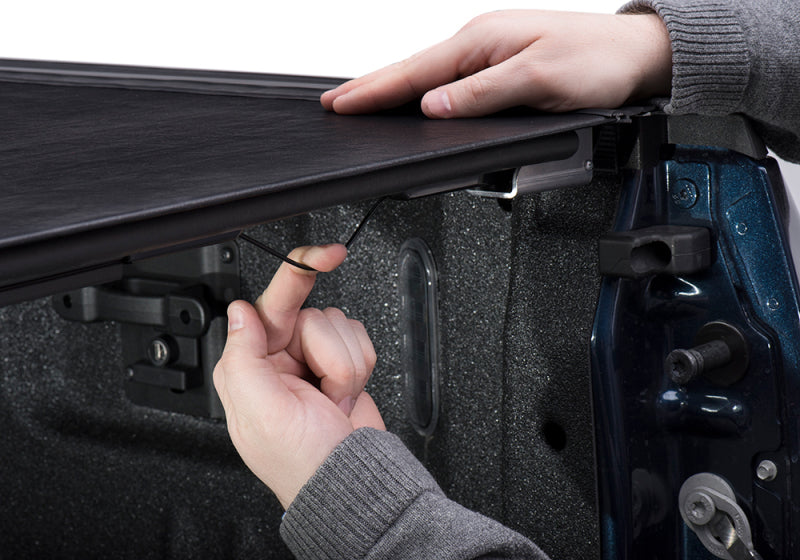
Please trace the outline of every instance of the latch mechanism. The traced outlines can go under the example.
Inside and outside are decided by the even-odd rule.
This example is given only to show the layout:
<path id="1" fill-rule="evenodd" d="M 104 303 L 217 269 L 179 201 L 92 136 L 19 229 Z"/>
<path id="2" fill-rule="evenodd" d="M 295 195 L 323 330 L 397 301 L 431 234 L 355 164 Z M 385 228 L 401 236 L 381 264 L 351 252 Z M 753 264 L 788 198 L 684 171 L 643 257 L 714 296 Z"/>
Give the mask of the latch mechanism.
<path id="1" fill-rule="evenodd" d="M 122 342 L 122 363 L 125 376 L 125 393 L 134 404 L 176 412 L 216 418 L 223 418 L 223 410 L 213 386 L 213 369 L 224 347 L 227 328 L 226 305 L 239 296 L 238 248 L 233 241 L 140 261 L 125 265 L 122 279 L 114 283 L 71 291 L 54 297 L 53 304 L 57 312 L 66 319 L 80 322 L 113 321 L 120 323 Z"/>

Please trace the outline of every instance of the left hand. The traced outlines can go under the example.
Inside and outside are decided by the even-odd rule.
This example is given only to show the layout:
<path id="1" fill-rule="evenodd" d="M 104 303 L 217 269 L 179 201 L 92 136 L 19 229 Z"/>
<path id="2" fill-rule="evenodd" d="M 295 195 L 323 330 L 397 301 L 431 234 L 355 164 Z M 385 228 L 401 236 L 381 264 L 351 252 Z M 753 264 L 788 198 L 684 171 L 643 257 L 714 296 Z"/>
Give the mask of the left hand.
<path id="1" fill-rule="evenodd" d="M 214 371 L 214 382 L 225 410 L 229 433 L 237 450 L 246 464 L 277 496 L 284 508 L 288 508 L 299 491 L 335 447 L 357 428 L 367 426 L 385 430 L 381 416 L 371 398 L 363 390 L 376 362 L 375 352 L 363 324 L 347 318 L 339 309 L 301 309 L 314 284 L 316 274 L 283 263 L 254 307 L 243 301 L 233 302 L 229 307 L 229 334 L 223 354 Z M 332 271 L 345 259 L 346 249 L 341 244 L 321 247 L 305 247 L 294 250 L 289 257 L 321 271 Z"/>
<path id="2" fill-rule="evenodd" d="M 454 36 L 403 61 L 344 84 L 321 95 L 321 103 L 327 109 L 342 114 L 367 113 L 398 106 L 420 97 L 422 111 L 430 118 L 474 117 L 521 105 L 556 112 L 592 107 L 616 108 L 630 100 L 669 95 L 671 82 L 672 54 L 669 34 L 663 21 L 655 13 L 615 15 L 529 10 L 491 12 L 473 19 Z"/>

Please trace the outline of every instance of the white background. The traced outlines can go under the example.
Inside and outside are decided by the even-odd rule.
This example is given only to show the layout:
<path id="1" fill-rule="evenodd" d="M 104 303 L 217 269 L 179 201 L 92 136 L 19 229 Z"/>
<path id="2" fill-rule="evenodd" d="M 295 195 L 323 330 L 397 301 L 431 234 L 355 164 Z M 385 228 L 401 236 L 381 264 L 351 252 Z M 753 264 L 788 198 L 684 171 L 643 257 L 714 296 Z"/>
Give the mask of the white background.
<path id="1" fill-rule="evenodd" d="M 389 1 L 341 0 L 301 2 L 265 0 L 142 0 L 138 1 L 104 0 L 4 0 L 0 18 L 0 58 L 35 59 L 326 76 L 354 77 L 403 58 L 450 36 L 472 17 L 487 11 L 510 8 L 534 8 L 613 13 L 623 4 L 622 0 L 532 0 L 500 2 L 485 0 L 401 0 Z M 788 182 L 800 191 L 800 170 L 785 168 Z"/>
<path id="2" fill-rule="evenodd" d="M 157 0 L 124 1 L 120 0 L 3 0 L 0 15 L 0 58 L 25 58 L 142 65 L 352 77 L 399 60 L 451 35 L 471 18 L 484 12 L 505 8 L 543 8 L 613 13 L 623 0 L 512 0 L 505 2 L 482 0 L 397 0 L 393 1 L 337 0 L 308 2 L 285 0 Z"/>

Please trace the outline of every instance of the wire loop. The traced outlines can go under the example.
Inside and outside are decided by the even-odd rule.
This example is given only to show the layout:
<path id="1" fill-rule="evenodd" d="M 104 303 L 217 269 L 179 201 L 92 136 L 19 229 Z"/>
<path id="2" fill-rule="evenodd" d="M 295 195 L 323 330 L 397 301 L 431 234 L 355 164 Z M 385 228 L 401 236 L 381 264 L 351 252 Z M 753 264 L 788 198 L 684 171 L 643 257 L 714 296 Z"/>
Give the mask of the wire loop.
<path id="1" fill-rule="evenodd" d="M 295 261 L 287 256 L 263 243 L 244 233 L 240 233 L 239 238 L 251 244 L 261 250 L 281 260 L 286 263 L 303 270 L 314 272 L 319 272 L 319 271 L 303 263 Z M 348 250 L 360 234 L 366 224 L 375 212 L 379 206 L 386 198 L 380 198 L 370 208 L 353 233 L 345 243 L 345 246 Z"/>

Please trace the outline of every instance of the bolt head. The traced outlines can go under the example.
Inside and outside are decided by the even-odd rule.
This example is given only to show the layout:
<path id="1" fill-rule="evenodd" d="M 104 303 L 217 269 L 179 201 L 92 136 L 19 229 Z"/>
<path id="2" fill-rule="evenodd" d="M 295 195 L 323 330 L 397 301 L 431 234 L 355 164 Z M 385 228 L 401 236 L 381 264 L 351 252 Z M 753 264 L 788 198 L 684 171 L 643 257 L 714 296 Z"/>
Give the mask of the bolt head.
<path id="1" fill-rule="evenodd" d="M 158 337 L 152 339 L 147 350 L 148 357 L 153 365 L 158 366 L 163 366 L 169 363 L 172 359 L 170 346 L 165 339 Z"/>
<path id="2" fill-rule="evenodd" d="M 684 511 L 691 522 L 697 525 L 705 525 L 710 522 L 716 513 L 716 508 L 711 497 L 702 492 L 698 491 L 690 494 L 684 502 Z"/>
<path id="3" fill-rule="evenodd" d="M 228 264 L 234 261 L 234 253 L 230 248 L 226 247 L 221 250 L 220 257 L 223 263 Z"/>
<path id="4" fill-rule="evenodd" d="M 699 196 L 699 192 L 695 183 L 688 179 L 683 178 L 676 181 L 674 185 L 670 187 L 670 195 L 675 205 L 681 208 L 686 209 L 692 208 L 696 203 Z"/>
<path id="5" fill-rule="evenodd" d="M 773 461 L 769 460 L 762 460 L 759 464 L 756 470 L 757 477 L 763 481 L 770 481 L 774 480 L 777 476 L 777 465 Z"/>
<path id="6" fill-rule="evenodd" d="M 688 350 L 678 349 L 671 352 L 667 357 L 665 361 L 665 369 L 668 376 L 676 383 L 680 385 L 685 385 L 693 378 L 700 373 L 700 366 L 695 356 Z"/>

